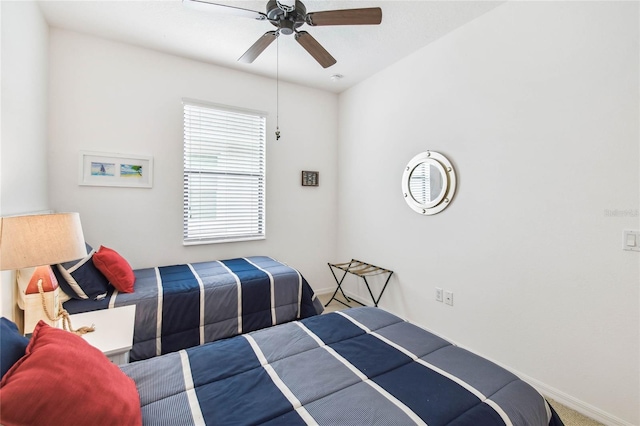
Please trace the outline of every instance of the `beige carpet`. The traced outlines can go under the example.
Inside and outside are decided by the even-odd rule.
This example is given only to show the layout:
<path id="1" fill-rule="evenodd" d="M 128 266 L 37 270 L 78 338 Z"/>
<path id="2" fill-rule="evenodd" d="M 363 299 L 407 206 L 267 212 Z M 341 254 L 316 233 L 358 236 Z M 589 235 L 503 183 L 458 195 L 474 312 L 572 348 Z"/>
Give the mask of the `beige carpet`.
<path id="1" fill-rule="evenodd" d="M 566 426 L 602 426 L 603 424 L 585 416 L 555 401 L 549 398 L 547 398 L 548 401 L 553 407 L 565 425 Z"/>
<path id="2" fill-rule="evenodd" d="M 327 313 L 336 311 L 347 308 L 346 306 L 334 300 L 329 305 L 325 307 L 323 313 Z M 323 306 L 330 300 L 332 293 L 328 294 L 318 295 L 318 299 L 322 302 Z M 350 306 L 355 307 L 362 306 L 354 302 L 349 303 L 347 302 Z M 340 297 L 340 300 L 344 300 L 344 298 Z"/>
<path id="3" fill-rule="evenodd" d="M 566 426 L 602 426 L 602 424 L 579 413 L 551 399 L 547 398 L 547 399 L 559 416 L 565 425 Z M 343 309 L 346 309 L 346 306 L 333 300 L 325 309 L 324 313 L 332 312 Z M 324 305 L 330 300 L 332 293 L 328 294 L 318 295 L 318 298 Z M 353 302 L 348 305 L 355 307 L 360 306 L 359 304 Z"/>

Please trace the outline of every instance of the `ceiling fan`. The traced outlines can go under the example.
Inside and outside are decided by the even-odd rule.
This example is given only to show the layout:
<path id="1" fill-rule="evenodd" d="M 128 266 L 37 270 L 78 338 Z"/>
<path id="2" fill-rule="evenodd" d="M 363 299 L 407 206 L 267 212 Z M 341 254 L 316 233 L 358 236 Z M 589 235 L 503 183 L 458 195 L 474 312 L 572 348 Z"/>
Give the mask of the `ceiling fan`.
<path id="1" fill-rule="evenodd" d="M 336 60 L 307 31 L 299 31 L 298 28 L 305 24 L 312 26 L 352 25 L 377 25 L 381 23 L 382 17 L 382 11 L 379 7 L 311 12 L 307 13 L 305 5 L 301 1 L 293 0 L 268 0 L 265 13 L 231 6 L 213 3 L 203 0 L 183 0 L 183 4 L 201 10 L 212 12 L 216 12 L 268 21 L 278 29 L 274 31 L 268 31 L 255 42 L 237 61 L 251 64 L 280 34 L 289 35 L 294 34 L 295 40 L 325 69 L 335 64 Z"/>

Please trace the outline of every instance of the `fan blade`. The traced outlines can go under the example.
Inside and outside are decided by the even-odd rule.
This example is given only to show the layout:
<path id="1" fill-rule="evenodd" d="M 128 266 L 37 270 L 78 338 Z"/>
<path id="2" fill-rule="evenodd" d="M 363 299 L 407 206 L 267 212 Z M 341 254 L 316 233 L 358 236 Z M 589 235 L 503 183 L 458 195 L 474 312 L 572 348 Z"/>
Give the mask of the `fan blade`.
<path id="1" fill-rule="evenodd" d="M 335 64 L 336 60 L 306 31 L 300 31 L 295 34 L 295 38 L 298 42 L 323 68 L 327 68 Z"/>
<path id="2" fill-rule="evenodd" d="M 267 18 L 266 14 L 252 10 L 208 2 L 203 0 L 182 0 L 184 5 L 193 9 L 207 12 L 222 13 L 238 16 L 250 18 L 258 20 L 266 20 Z"/>
<path id="3" fill-rule="evenodd" d="M 360 9 L 352 9 L 325 11 L 308 13 L 306 16 L 306 21 L 309 25 L 314 26 L 339 25 L 377 25 L 381 23 L 382 17 L 382 12 L 381 8 L 364 8 Z"/>
<path id="4" fill-rule="evenodd" d="M 266 33 L 255 42 L 238 60 L 238 61 L 246 63 L 251 63 L 273 42 L 277 37 L 277 31 L 271 31 Z"/>

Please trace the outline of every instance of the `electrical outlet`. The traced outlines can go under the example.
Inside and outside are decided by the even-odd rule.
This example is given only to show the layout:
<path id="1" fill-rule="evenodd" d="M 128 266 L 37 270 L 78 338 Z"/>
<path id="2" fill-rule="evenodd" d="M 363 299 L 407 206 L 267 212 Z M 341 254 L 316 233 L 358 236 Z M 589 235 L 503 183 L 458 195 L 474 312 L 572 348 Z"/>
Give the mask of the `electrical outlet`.
<path id="1" fill-rule="evenodd" d="M 445 304 L 452 306 L 453 306 L 453 293 L 450 291 L 445 291 L 444 294 L 444 300 Z"/>
<path id="2" fill-rule="evenodd" d="M 443 289 L 441 288 L 436 287 L 436 292 L 435 297 L 436 301 L 441 302 L 443 302 Z"/>

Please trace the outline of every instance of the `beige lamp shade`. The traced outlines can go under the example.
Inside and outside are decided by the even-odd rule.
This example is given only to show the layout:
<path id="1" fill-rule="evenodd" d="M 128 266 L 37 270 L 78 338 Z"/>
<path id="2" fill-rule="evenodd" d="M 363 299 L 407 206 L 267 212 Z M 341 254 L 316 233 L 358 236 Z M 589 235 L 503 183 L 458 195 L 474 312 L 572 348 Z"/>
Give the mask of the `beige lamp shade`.
<path id="1" fill-rule="evenodd" d="M 0 218 L 0 270 L 12 270 L 37 266 L 55 264 L 85 257 L 87 254 L 79 213 L 59 213 L 55 214 L 31 215 Z"/>

